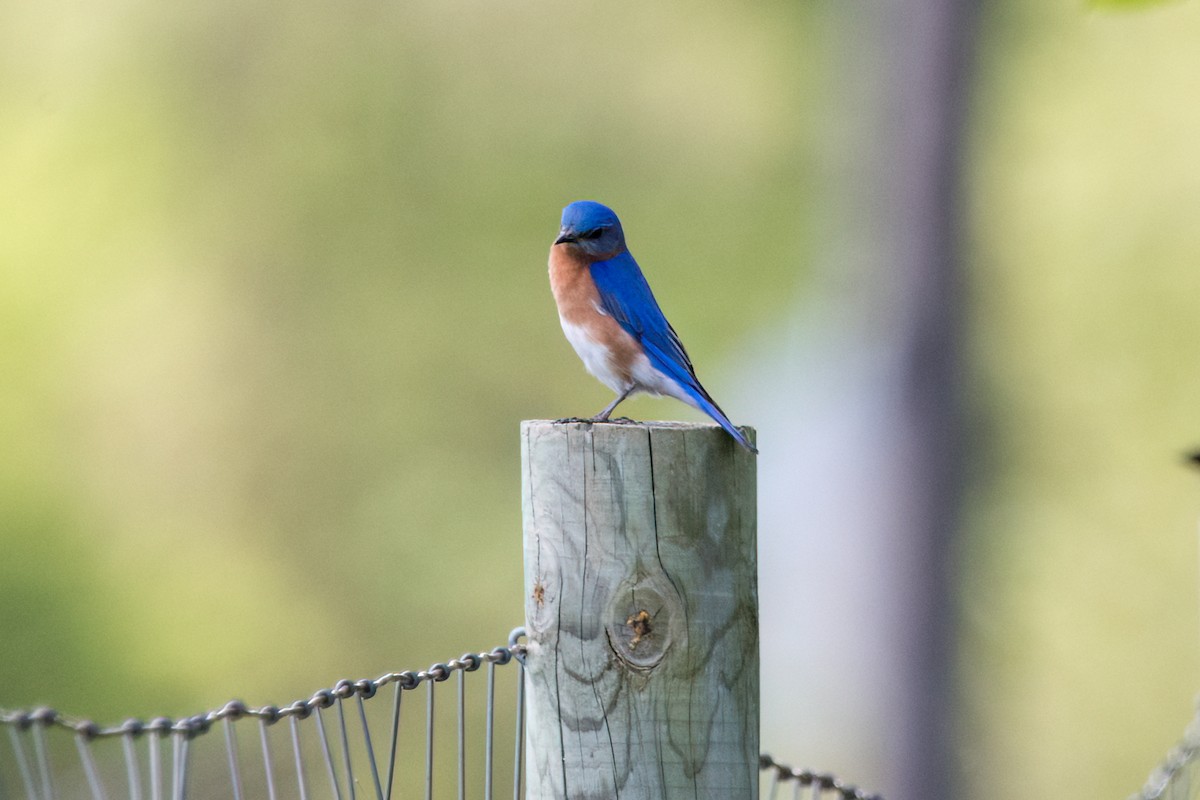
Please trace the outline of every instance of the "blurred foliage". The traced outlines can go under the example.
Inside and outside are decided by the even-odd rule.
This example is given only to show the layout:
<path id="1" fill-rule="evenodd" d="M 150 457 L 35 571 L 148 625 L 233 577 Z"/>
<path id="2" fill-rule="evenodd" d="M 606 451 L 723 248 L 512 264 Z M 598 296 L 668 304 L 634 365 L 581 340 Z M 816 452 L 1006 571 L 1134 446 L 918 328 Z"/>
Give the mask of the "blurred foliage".
<path id="1" fill-rule="evenodd" d="M 582 369 L 559 332 L 545 277 L 545 257 L 561 205 L 584 196 L 606 201 L 621 212 L 632 246 L 714 395 L 723 397 L 719 361 L 734 358 L 757 326 L 791 313 L 804 290 L 822 208 L 819 159 L 851 137 L 828 127 L 838 82 L 822 20 L 836 4 L 676 2 L 593 6 L 419 2 L 398 5 L 216 2 L 191 6 L 115 0 L 87 5 L 21 2 L 0 5 L 0 339 L 0 643 L 0 707 L 45 703 L 93 717 L 191 713 L 238 695 L 253 703 L 288 701 L 338 677 L 371 675 L 497 644 L 521 618 L 517 420 L 596 412 L 610 398 Z M 973 798 L 1121 796 L 1134 788 L 1185 726 L 1197 680 L 1195 482 L 1174 459 L 1196 436 L 1200 181 L 1198 4 L 1177 2 L 1141 15 L 1089 15 L 1075 2 L 1013 1 L 987 5 L 967 176 L 971 183 L 972 397 L 978 420 L 969 537 L 964 544 L 963 765 Z M 687 416 L 680 405 L 642 399 L 627 406 L 633 416 Z"/>
<path id="2" fill-rule="evenodd" d="M 563 204 L 581 197 L 598 197 L 620 209 L 636 251 L 699 364 L 715 364 L 760 317 L 784 314 L 800 272 L 808 152 L 798 76 L 810 74 L 811 49 L 793 46 L 808 12 L 776 3 L 736 9 L 712 2 L 579 8 L 567 25 L 558 5 L 241 3 L 171 6 L 118 0 L 84 7 L 18 2 L 0 7 L 0 215 L 6 222 L 0 248 L 0 437 L 8 450 L 0 469 L 0 633 L 0 706 L 46 703 L 101 718 L 134 713 L 189 713 L 237 694 L 252 702 L 277 702 L 339 677 L 374 674 L 500 643 L 521 618 L 518 421 L 596 412 L 610 399 L 585 373 L 558 330 L 544 265 Z M 630 413 L 673 416 L 681 411 L 643 399 Z M 609 26 L 618 17 L 627 31 L 615 41 Z"/>
<path id="3" fill-rule="evenodd" d="M 1175 2 L 1179 2 L 1179 0 L 1089 0 L 1089 3 L 1094 6 L 1103 8 L 1126 9 L 1133 9 L 1158 5 Z"/>
<path id="4" fill-rule="evenodd" d="M 1188 2 L 1137 15 L 1082 15 L 1068 4 L 1028 3 L 990 5 L 975 108 L 973 156 L 967 169 L 973 196 L 973 362 L 977 379 L 977 410 L 988 422 L 974 449 L 979 474 L 974 492 L 972 536 L 964 553 L 965 658 L 963 696 L 967 706 L 965 765 L 976 797 L 1050 796 L 1079 798 L 1130 795 L 1183 732 L 1200 682 L 1197 601 L 1196 474 L 1184 466 L 1183 454 L 1197 443 L 1200 383 L 1195 344 L 1200 341 L 1200 226 L 1200 109 L 1194 101 L 1200 65 L 1200 7 Z"/>

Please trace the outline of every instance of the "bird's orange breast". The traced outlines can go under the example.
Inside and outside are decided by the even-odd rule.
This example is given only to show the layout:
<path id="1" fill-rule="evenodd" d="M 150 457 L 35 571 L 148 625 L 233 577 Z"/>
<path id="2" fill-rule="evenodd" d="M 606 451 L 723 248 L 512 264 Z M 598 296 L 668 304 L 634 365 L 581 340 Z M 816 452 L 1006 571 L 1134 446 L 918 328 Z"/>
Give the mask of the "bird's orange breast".
<path id="1" fill-rule="evenodd" d="M 551 287 L 561 318 L 574 325 L 584 325 L 591 321 L 592 317 L 597 316 L 600 302 L 599 293 L 591 276 L 587 262 L 569 252 L 569 247 L 564 244 L 553 246 L 550 251 L 549 272 Z"/>
<path id="2" fill-rule="evenodd" d="M 636 358 L 642 354 L 641 346 L 612 317 L 603 312 L 599 292 L 591 275 L 588 262 L 577 256 L 566 243 L 551 247 L 549 262 L 550 283 L 562 323 L 584 329 L 590 338 L 608 350 L 608 362 L 626 383 L 631 380 L 631 369 Z"/>

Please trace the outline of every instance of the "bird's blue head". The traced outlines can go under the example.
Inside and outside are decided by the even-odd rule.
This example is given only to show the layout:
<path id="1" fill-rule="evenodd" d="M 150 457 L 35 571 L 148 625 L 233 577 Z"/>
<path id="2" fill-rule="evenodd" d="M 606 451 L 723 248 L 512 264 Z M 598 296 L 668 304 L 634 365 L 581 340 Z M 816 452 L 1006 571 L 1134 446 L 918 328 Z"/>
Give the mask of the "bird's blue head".
<path id="1" fill-rule="evenodd" d="M 626 249 L 623 232 L 619 219 L 611 209 L 595 201 L 576 201 L 563 208 L 560 231 L 554 245 L 563 244 L 577 248 L 592 258 L 598 260 L 610 258 Z"/>

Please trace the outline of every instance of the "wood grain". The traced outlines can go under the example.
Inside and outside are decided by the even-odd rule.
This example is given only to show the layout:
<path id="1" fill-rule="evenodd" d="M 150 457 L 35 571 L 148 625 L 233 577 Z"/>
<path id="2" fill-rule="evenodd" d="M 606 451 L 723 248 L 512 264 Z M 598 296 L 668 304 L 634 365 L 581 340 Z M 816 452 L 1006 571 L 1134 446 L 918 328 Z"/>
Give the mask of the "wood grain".
<path id="1" fill-rule="evenodd" d="M 602 424 L 529 421 L 522 424 L 523 503 L 528 657 L 527 797 L 533 800 L 717 798 L 729 800 L 758 797 L 759 677 L 756 544 L 756 460 L 716 426 L 673 423 Z"/>

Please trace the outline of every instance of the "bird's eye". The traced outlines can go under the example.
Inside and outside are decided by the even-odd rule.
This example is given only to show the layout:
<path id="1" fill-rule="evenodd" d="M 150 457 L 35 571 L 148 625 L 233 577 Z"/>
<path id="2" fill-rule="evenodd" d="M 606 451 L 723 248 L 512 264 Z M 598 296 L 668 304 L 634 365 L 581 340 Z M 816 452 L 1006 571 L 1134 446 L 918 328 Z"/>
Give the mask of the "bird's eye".
<path id="1" fill-rule="evenodd" d="M 582 234 L 580 238 L 590 240 L 594 240 L 600 238 L 603 234 L 603 229 L 597 228 Z"/>

